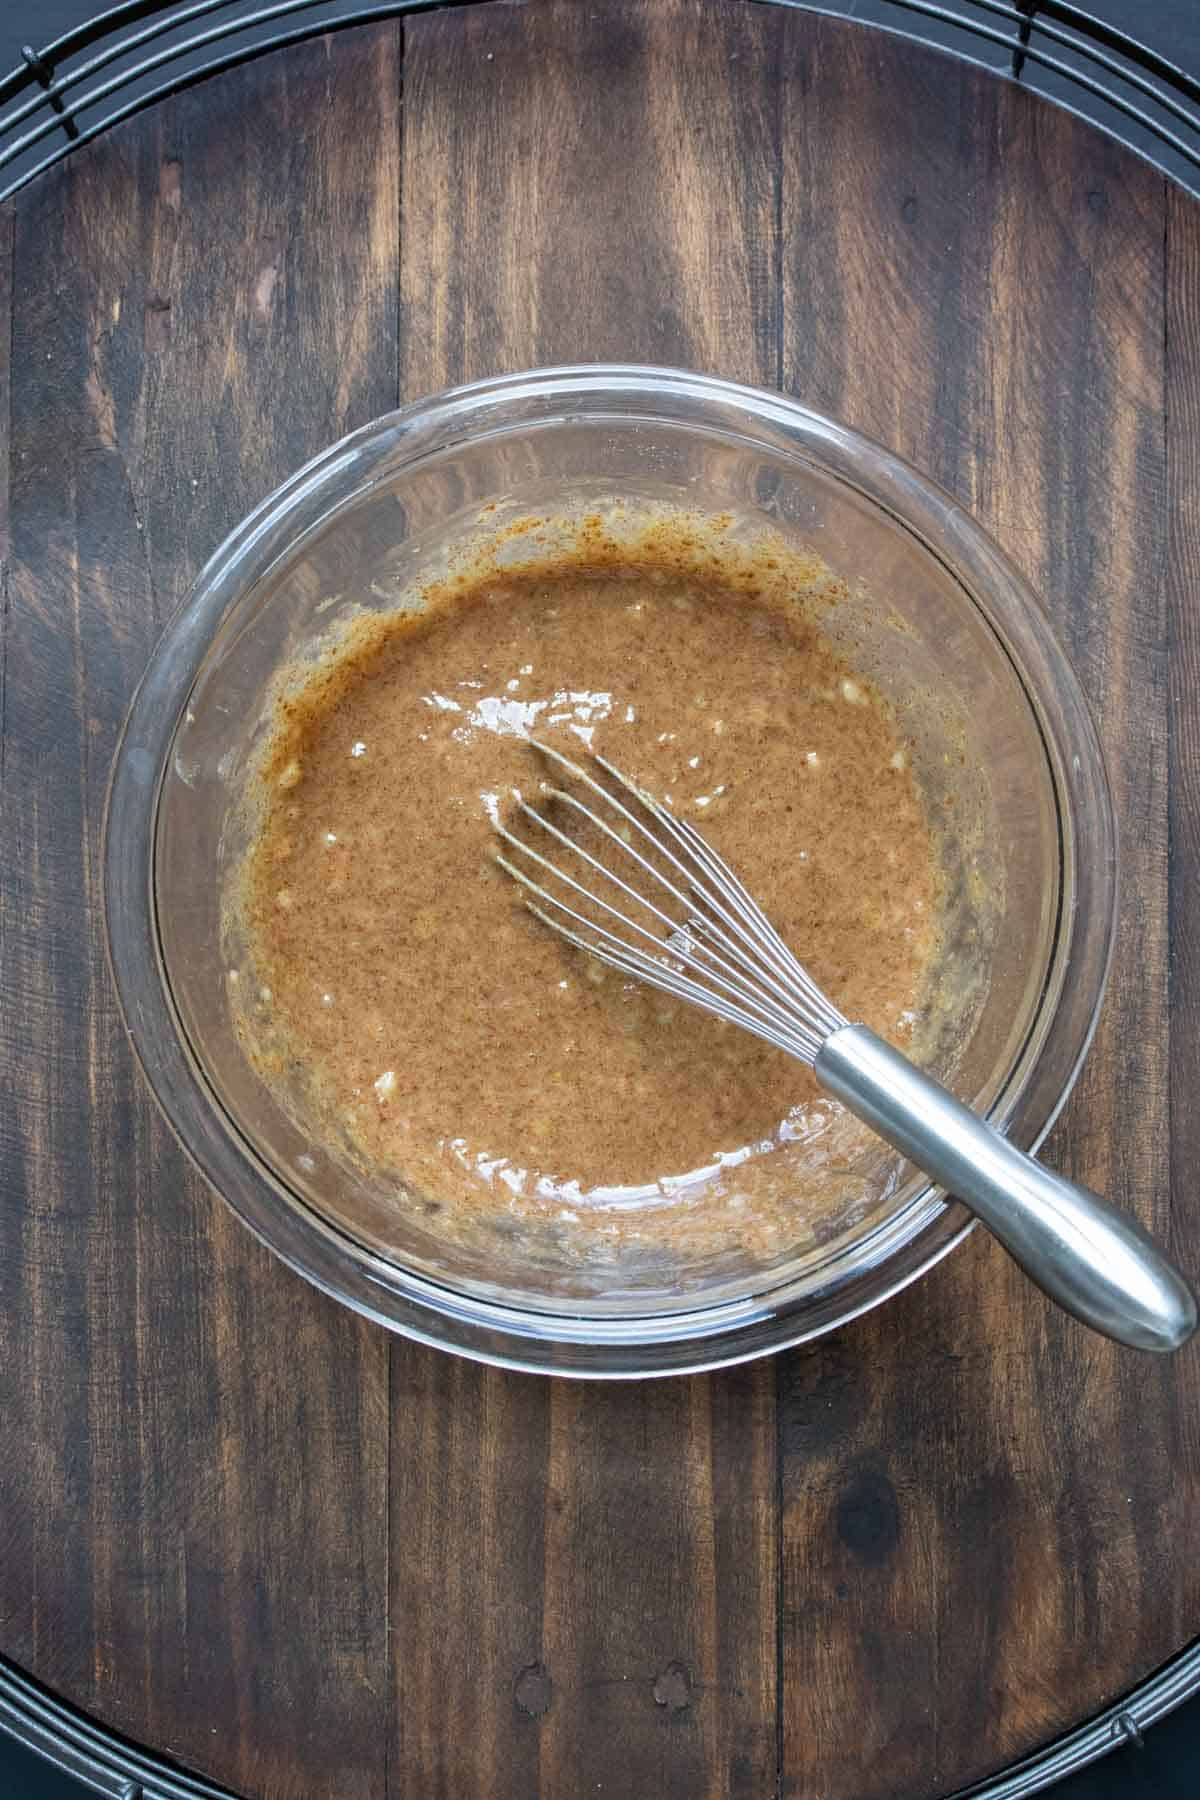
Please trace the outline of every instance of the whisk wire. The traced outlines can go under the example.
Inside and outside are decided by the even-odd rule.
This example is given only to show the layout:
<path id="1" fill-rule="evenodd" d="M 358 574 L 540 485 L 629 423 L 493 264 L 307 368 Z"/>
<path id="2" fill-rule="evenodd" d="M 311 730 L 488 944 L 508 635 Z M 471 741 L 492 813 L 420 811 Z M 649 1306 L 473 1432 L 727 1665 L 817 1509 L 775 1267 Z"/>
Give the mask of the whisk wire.
<path id="1" fill-rule="evenodd" d="M 749 931 L 777 975 L 805 1006 L 813 1009 L 824 1032 L 835 1030 L 846 1022 L 792 954 L 753 898 L 689 821 L 678 819 L 668 810 L 638 788 L 600 753 L 594 753 L 596 762 L 642 804 L 661 828 L 700 865 L 719 892 L 727 897 L 737 916 L 737 924 Z M 706 895 L 709 903 L 733 924 L 726 910 Z M 681 870 L 694 886 L 699 886 L 693 872 Z M 602 794 L 606 792 L 599 784 L 588 782 Z"/>
<path id="2" fill-rule="evenodd" d="M 650 900 L 524 800 L 519 802 L 520 811 L 531 823 L 551 834 L 572 854 L 580 858 L 601 877 L 650 912 L 672 934 L 667 945 L 678 955 L 680 947 L 672 941 L 681 930 L 694 939 L 697 930 L 704 927 L 726 951 L 724 955 L 701 942 L 694 946 L 727 976 L 751 989 L 761 1009 L 788 1030 L 794 1023 L 786 1006 L 781 1006 L 778 994 L 764 982 L 759 969 L 730 933 L 695 915 L 694 902 L 676 888 L 641 852 L 574 796 L 559 788 L 546 788 L 546 797 L 566 805 L 602 832 L 621 854 L 632 859 L 646 876 L 663 888 L 686 911 L 686 924 L 671 918 Z M 660 940 L 597 896 L 591 896 L 595 904 L 659 948 Z M 718 903 L 699 888 L 693 876 L 685 872 L 685 878 L 707 903 L 715 907 Z M 556 865 L 547 862 L 542 865 L 561 877 Z M 522 839 L 508 839 L 523 849 Z"/>
<path id="3" fill-rule="evenodd" d="M 597 753 L 594 760 L 651 820 L 654 828 L 585 769 L 546 744 L 532 739 L 532 746 L 615 812 L 685 884 L 686 894 L 627 837 L 576 796 L 556 787 L 543 786 L 547 798 L 566 805 L 610 842 L 685 912 L 682 920 L 673 917 L 518 795 L 520 814 L 656 920 L 667 931 L 666 941 L 497 821 L 502 840 L 616 923 L 653 947 L 653 955 L 566 903 L 502 854 L 497 860 L 527 891 L 527 904 L 545 923 L 604 962 L 718 1014 L 811 1063 L 826 1036 L 845 1022 L 787 949 L 749 894 L 687 822 L 678 820 Z M 583 929 L 570 930 L 564 918 Z"/>
<path id="4" fill-rule="evenodd" d="M 697 874 L 694 855 L 691 867 L 680 860 L 666 843 L 612 793 L 575 762 L 537 739 L 530 742 L 544 757 L 556 763 L 618 813 L 677 871 L 692 891 L 694 900 L 687 899 L 621 837 L 574 797 L 558 789 L 549 789 L 549 796 L 565 800 L 608 835 L 621 851 L 634 856 L 646 873 L 663 886 L 691 914 L 695 897 L 722 920 L 726 930 L 705 919 L 695 921 L 711 936 L 716 937 L 769 1006 L 779 1011 L 779 996 L 762 982 L 761 955 L 745 950 L 745 934 L 738 919 Z M 822 1031 L 828 1031 L 843 1022 L 775 935 L 743 887 L 732 878 L 693 830 L 686 840 L 680 830 L 682 824 L 596 751 L 593 758 L 687 853 L 692 839 L 706 851 L 718 882 L 727 877 L 740 895 L 743 908 L 749 907 L 761 923 L 757 936 L 765 929 L 788 964 L 808 986 L 798 988 L 800 999 L 817 1013 Z M 786 970 L 775 969 L 787 987 L 798 987 Z M 789 1026 L 795 1023 L 788 1012 L 783 1012 Z M 814 1022 L 805 1017 L 805 1029 L 811 1029 Z M 544 823 L 540 814 L 530 814 L 537 822 Z M 595 864 L 601 873 L 608 874 L 603 865 Z"/>
<path id="5" fill-rule="evenodd" d="M 838 1029 L 847 1022 L 793 955 L 761 909 L 741 883 L 718 859 L 703 838 L 688 821 L 675 819 L 670 813 L 662 812 L 663 824 L 673 826 L 719 887 L 726 892 L 743 928 L 750 934 L 777 977 L 804 1007 L 811 1009 L 825 1033 Z"/>
<path id="6" fill-rule="evenodd" d="M 642 980 L 671 995 L 697 1004 L 704 1010 L 737 1025 L 782 1050 L 811 1063 L 820 1049 L 820 1040 L 799 1026 L 782 1026 L 759 1014 L 763 1009 L 748 1010 L 754 1002 L 732 1003 L 706 985 L 693 981 L 662 960 L 628 946 L 604 928 L 595 925 L 550 896 L 544 896 L 562 913 L 585 924 L 592 935 L 587 938 L 563 925 L 561 919 L 550 916 L 535 900 L 527 902 L 530 911 L 559 935 L 611 967 Z"/>
<path id="7" fill-rule="evenodd" d="M 659 955 L 652 957 L 632 946 L 534 881 L 503 854 L 496 860 L 525 890 L 586 929 L 606 947 L 567 930 L 540 906 L 531 903 L 531 908 L 545 922 L 597 957 L 667 988 L 666 975 L 673 977 L 669 989 L 711 1009 L 714 1001 L 709 989 L 680 976 L 661 956 L 665 948 L 677 961 L 701 970 L 706 980 L 736 1001 L 741 1009 L 737 1022 L 756 1030 L 755 1018 L 779 1038 L 800 1041 L 796 1023 L 787 1012 L 772 1001 L 769 991 L 753 986 L 707 945 L 695 946 L 731 978 L 699 963 L 688 947 L 674 941 L 680 932 L 688 934 L 700 921 L 681 926 L 608 869 L 536 811 L 521 802 L 523 812 L 627 894 L 648 908 L 667 928 L 672 938 L 666 943 L 505 828 L 497 824 L 498 835 L 562 883 L 654 946 Z M 813 1038 L 810 1050 L 805 1039 L 805 1054 L 815 1055 L 820 1039 Z M 686 994 L 677 984 L 686 981 Z"/>

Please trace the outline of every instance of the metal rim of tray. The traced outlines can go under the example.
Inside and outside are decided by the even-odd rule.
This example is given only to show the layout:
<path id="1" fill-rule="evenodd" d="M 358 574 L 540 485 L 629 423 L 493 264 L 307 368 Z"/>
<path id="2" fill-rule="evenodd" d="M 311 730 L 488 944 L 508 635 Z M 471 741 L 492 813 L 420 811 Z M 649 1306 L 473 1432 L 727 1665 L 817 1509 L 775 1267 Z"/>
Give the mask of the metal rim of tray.
<path id="1" fill-rule="evenodd" d="M 0 1729 L 66 1773 L 111 1800 L 237 1800 L 231 1791 L 172 1766 L 165 1758 L 130 1743 L 56 1696 L 0 1657 Z M 1143 1746 L 1143 1732 L 1200 1689 L 1200 1639 L 1181 1652 L 1133 1692 L 1103 1712 L 996 1776 L 956 1792 L 949 1800 L 1024 1800 L 1088 1765 L 1120 1745 Z"/>
<path id="2" fill-rule="evenodd" d="M 4 199 L 111 126 L 176 92 L 279 48 L 343 28 L 471 3 L 464 0 L 125 0 L 40 48 L 25 46 L 19 66 L 0 77 L 0 199 Z M 1144 45 L 1064 0 L 879 0 L 869 11 L 856 4 L 854 20 L 965 58 L 1064 106 L 1148 159 L 1200 197 L 1200 81 Z M 122 1739 L 0 1657 L 0 1730 L 109 1800 L 233 1800 L 229 1790 L 187 1773 L 155 1753 Z M 952 1800 L 1024 1800 L 1123 1744 L 1141 1745 L 1143 1731 L 1200 1690 L 1200 1639 L 1112 1706 L 1000 1774 L 958 1792 Z M 839 17 L 846 9 L 831 0 L 755 0 Z"/>
<path id="3" fill-rule="evenodd" d="M 346 27 L 463 5 L 468 0 L 124 0 L 39 49 L 27 44 L 17 67 L 0 75 L 0 200 L 7 197 L 72 151 L 143 108 L 197 82 L 278 48 Z M 855 20 L 966 58 L 1050 98 L 1103 128 L 1200 196 L 1200 81 L 1167 58 L 1067 0 L 865 0 L 756 0 L 836 16 L 852 11 Z"/>

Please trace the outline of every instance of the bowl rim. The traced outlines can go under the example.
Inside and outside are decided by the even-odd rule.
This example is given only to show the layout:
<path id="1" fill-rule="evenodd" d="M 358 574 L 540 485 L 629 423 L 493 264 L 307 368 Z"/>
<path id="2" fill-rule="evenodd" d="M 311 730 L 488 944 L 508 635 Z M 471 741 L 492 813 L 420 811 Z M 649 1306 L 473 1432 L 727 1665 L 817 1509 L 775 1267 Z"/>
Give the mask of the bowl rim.
<path id="1" fill-rule="evenodd" d="M 792 451 L 885 513 L 937 561 L 990 626 L 1016 674 L 1041 734 L 1059 819 L 1060 891 L 1046 982 L 989 1115 L 1029 1150 L 1042 1143 L 1070 1094 L 1098 1023 L 1117 927 L 1116 821 L 1101 746 L 1077 677 L 1034 590 L 980 524 L 935 483 L 873 440 L 784 395 L 688 371 L 636 364 L 584 363 L 493 376 L 412 402 L 365 425 L 312 458 L 254 508 L 213 552 L 161 636 L 133 697 L 112 763 L 103 826 L 103 905 L 109 966 L 134 1054 L 161 1112 L 191 1162 L 260 1240 L 313 1284 L 356 1310 L 416 1340 L 485 1362 L 535 1372 L 618 1379 L 718 1368 L 797 1344 L 849 1321 L 920 1278 L 966 1236 L 975 1222 L 963 1206 L 928 1186 L 872 1232 L 876 1254 L 812 1301 L 786 1279 L 746 1299 L 606 1317 L 508 1305 L 449 1287 L 380 1256 L 316 1210 L 259 1154 L 210 1084 L 193 1050 L 175 1002 L 158 926 L 154 871 L 159 804 L 177 729 L 214 643 L 240 599 L 309 534 L 376 483 L 468 434 L 503 405 L 535 409 L 512 429 L 588 412 L 589 398 L 611 419 L 618 398 L 638 405 L 645 416 L 715 432 L 726 436 L 741 416 L 762 448 L 764 424 L 782 433 Z M 1099 891 L 1080 906 L 1080 846 L 1063 810 L 1080 785 L 1091 809 L 1088 875 Z M 1069 964 L 1081 933 L 1091 981 L 1063 1016 Z M 1048 1092 L 1031 1092 L 1031 1081 L 1057 1028 L 1060 1068 Z M 1044 692 L 1027 674 L 1029 659 L 1052 666 L 1055 679 Z M 999 594 L 1012 614 L 992 615 Z M 1013 629 L 1022 640 L 1023 659 L 1009 641 Z"/>

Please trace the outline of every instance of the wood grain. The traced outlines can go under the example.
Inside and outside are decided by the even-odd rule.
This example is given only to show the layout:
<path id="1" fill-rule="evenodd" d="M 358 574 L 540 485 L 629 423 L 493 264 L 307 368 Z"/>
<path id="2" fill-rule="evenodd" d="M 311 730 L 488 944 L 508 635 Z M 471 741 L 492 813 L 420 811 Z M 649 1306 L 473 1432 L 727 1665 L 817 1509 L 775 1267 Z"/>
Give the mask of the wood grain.
<path id="1" fill-rule="evenodd" d="M 783 1517 L 782 1522 L 783 1794 L 837 1793 L 861 1799 L 935 1794 L 977 1744 L 948 1745 L 943 1715 L 953 1693 L 942 1636 L 942 1568 L 959 1557 L 964 1530 L 978 1563 L 962 1605 L 964 1645 L 978 1648 L 976 1609 L 1002 1605 L 1009 1581 L 1002 1481 L 988 1463 L 959 1453 L 960 1434 L 971 1431 L 969 1387 L 962 1374 L 972 1313 L 984 1342 L 1003 1314 L 991 1286 L 1005 1259 L 971 1243 L 912 1292 L 836 1335 L 779 1361 Z M 796 126 L 783 136 L 784 321 L 782 383 L 799 397 L 876 437 L 951 487 L 962 486 L 979 420 L 979 370 L 991 222 L 996 84 L 984 74 L 853 28 L 789 17 L 783 57 L 783 112 Z M 969 1692 L 979 1738 L 987 1736 L 992 1703 L 973 1680 Z"/>
<path id="2" fill-rule="evenodd" d="M 1056 1315 L 980 1232 L 918 1286 L 827 1340 L 740 1372 L 633 1387 L 544 1382 L 458 1362 L 375 1331 L 312 1292 L 261 1250 L 186 1168 L 132 1069 L 104 969 L 96 867 L 105 778 L 120 719 L 159 627 L 223 532 L 304 457 L 372 414 L 450 382 L 557 359 L 677 362 L 793 392 L 905 453 L 979 512 L 1043 593 L 1100 719 L 1124 837 L 1124 906 L 1110 998 L 1095 1049 L 1049 1154 L 1137 1210 L 1200 1276 L 1196 1119 L 1200 813 L 1195 586 L 1200 561 L 1200 213 L 1144 165 L 1072 118 L 983 72 L 857 26 L 739 0 L 531 0 L 416 15 L 399 26 L 349 33 L 269 58 L 132 120 L 0 209 L 0 529 L 0 770 L 0 1651 L 113 1725 L 253 1797 L 574 1800 L 578 1795 L 937 1800 L 1093 1713 L 1200 1631 L 1199 1350 L 1159 1364 L 1117 1352 Z"/>
<path id="3" fill-rule="evenodd" d="M 776 98 L 775 58 L 780 22 L 774 10 L 713 0 L 623 0 L 603 8 L 539 0 L 516 9 L 482 5 L 412 19 L 406 28 L 402 300 L 405 386 L 413 393 L 450 371 L 458 380 L 552 362 L 630 359 L 717 369 L 730 378 L 769 382 L 775 373 L 778 329 Z"/>
<path id="4" fill-rule="evenodd" d="M 1066 115 L 1005 89 L 998 114 L 995 213 L 985 326 L 987 389 L 970 497 L 1040 589 L 1090 699 L 1108 758 L 1122 849 L 1122 900 L 1116 953 L 1101 1026 L 1074 1099 L 1046 1152 L 1057 1165 L 1126 1205 L 1161 1234 L 1170 1204 L 1166 1075 L 1170 1028 L 1167 985 L 1166 662 L 1164 590 L 1163 180 Z M 1164 1660 L 1200 1601 L 1195 1572 L 1165 1549 L 1194 1535 L 1200 1498 L 1162 1425 L 1182 1406 L 1192 1361 L 1133 1358 L 1073 1327 L 1002 1267 L 1007 1330 L 1037 1359 L 990 1386 L 987 1430 L 965 1445 L 1002 1477 L 1011 1508 L 1009 1599 L 994 1630 L 987 1678 L 995 1724 L 967 1767 L 982 1773 L 1064 1727 L 1063 1694 L 1094 1712 Z M 941 1635 L 955 1634 L 942 1724 L 956 1750 L 976 1729 L 961 1695 L 969 1665 L 962 1625 L 943 1598 Z M 1012 1433 L 1014 1403 L 1026 1425 L 1019 1441 Z"/>
<path id="5" fill-rule="evenodd" d="M 570 1797 L 583 1790 L 724 1800 L 770 1793 L 775 1775 L 775 1563 L 773 1382 L 770 1369 L 637 1387 L 542 1383 L 482 1370 L 445 1371 L 429 1354 L 396 1345 L 392 1411 L 409 1422 L 393 1439 L 392 1639 L 398 1665 L 393 1791 L 417 1797 Z M 773 65 L 777 23 L 769 12 L 672 0 L 666 5 L 482 7 L 417 18 L 406 28 L 402 286 L 404 387 L 410 395 L 505 368 L 601 357 L 685 363 L 770 383 L 776 359 Z M 446 1494 L 457 1497 L 472 1555 L 442 1529 Z"/>
<path id="6" fill-rule="evenodd" d="M 319 44 L 282 57 L 265 83 L 255 71 L 185 97 L 80 155 L 17 201 L 11 409 L 12 581 L 6 645 L 3 866 L 3 1205 L 0 1209 L 0 1334 L 5 1452 L 0 1469 L 4 1649 L 52 1686 L 124 1729 L 250 1793 L 380 1793 L 385 1750 L 385 1585 L 387 1493 L 387 1340 L 277 1266 L 190 1173 L 132 1069 L 105 966 L 97 871 L 105 785 L 117 729 L 165 614 L 220 536 L 300 459 L 396 399 L 396 158 L 377 159 L 374 144 L 398 139 L 398 31 L 348 38 L 334 61 Z M 330 259 L 320 222 L 338 213 L 348 233 L 341 256 Z"/>
<path id="7" fill-rule="evenodd" d="M 1087 692 L 1106 751 L 1121 839 L 1121 904 L 1115 957 L 1101 1026 L 1071 1104 L 1046 1153 L 1077 1178 L 1114 1196 L 1163 1236 L 1172 1209 L 1167 1071 L 1173 1020 L 1168 988 L 1167 654 L 1165 597 L 1164 298 L 1165 181 L 1064 114 L 1007 95 L 1001 115 L 1001 179 L 992 279 L 994 368 L 991 479 L 980 484 L 979 504 L 1040 588 Z M 1043 1407 L 1045 1477 L 1018 1490 L 1027 1536 L 1048 1513 L 1058 1551 L 1031 1569 L 997 1674 L 1007 1685 L 1032 1653 L 1042 1672 L 990 1749 L 998 1760 L 1016 1738 L 1059 1729 L 1064 1687 L 1097 1709 L 1164 1659 L 1200 1603 L 1198 1572 L 1167 1549 L 1196 1535 L 1200 1497 L 1164 1424 L 1183 1407 L 1196 1353 L 1169 1361 L 1128 1357 L 1041 1309 L 1042 1331 L 1030 1339 L 1053 1372 L 1056 1405 Z M 1037 300 L 1047 290 L 1060 297 L 1047 318 Z M 1119 1653 L 1095 1655 L 1095 1643 L 1121 1645 Z M 1038 326 L 1038 354 L 1021 354 Z"/>
<path id="8" fill-rule="evenodd" d="M 1126 868 L 1120 942 L 1101 1033 L 1050 1157 L 1164 1229 L 1169 1205 L 1167 1089 L 1166 649 L 1163 592 L 1163 181 L 1069 117 L 973 72 L 848 27 L 790 19 L 784 111 L 806 110 L 806 129 L 785 142 L 785 382 L 902 451 L 977 508 L 1044 594 L 1090 694 L 1109 753 Z M 784 1365 L 784 1651 L 787 1693 L 804 1692 L 824 1728 L 785 1705 L 785 1793 L 932 1794 L 987 1773 L 1105 1703 L 1169 1653 L 1200 1595 L 1163 1549 L 1194 1531 L 1200 1492 L 1173 1469 L 1174 1448 L 1161 1427 L 1186 1393 L 1187 1361 L 1150 1366 L 1092 1338 L 1054 1312 L 981 1237 L 901 1301 Z M 847 1739 L 834 1728 L 850 1688 L 859 1728 Z M 823 207 L 820 169 L 832 171 L 836 204 Z M 913 1358 L 930 1378 L 913 1390 Z"/>
<path id="9" fill-rule="evenodd" d="M 1196 1286 L 1200 1283 L 1200 1232 L 1197 1228 L 1196 1171 L 1200 1166 L 1200 1034 L 1194 1026 L 1200 1015 L 1200 680 L 1200 218 L 1197 204 L 1169 186 L 1166 199 L 1165 418 L 1166 631 L 1168 655 L 1168 744 L 1169 990 L 1171 1010 L 1169 1085 L 1170 1215 L 1159 1223 L 1172 1252 Z M 1200 1408 L 1168 1398 L 1172 1491 L 1166 1527 L 1184 1542 L 1197 1540 L 1197 1493 L 1200 1488 Z M 1194 1593 L 1173 1596 L 1170 1621 L 1181 1637 L 1195 1631 Z M 1183 1354 L 1187 1365 L 1179 1369 L 1179 1395 L 1200 1385 L 1200 1346 L 1193 1342 Z"/>

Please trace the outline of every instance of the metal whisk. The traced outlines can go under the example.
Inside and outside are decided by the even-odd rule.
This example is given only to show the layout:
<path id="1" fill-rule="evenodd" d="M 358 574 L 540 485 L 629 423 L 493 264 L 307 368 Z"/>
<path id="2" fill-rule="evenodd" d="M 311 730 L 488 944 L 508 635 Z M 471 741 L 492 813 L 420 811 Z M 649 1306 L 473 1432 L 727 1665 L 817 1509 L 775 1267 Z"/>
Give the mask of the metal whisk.
<path id="1" fill-rule="evenodd" d="M 595 850 L 518 796 L 518 813 L 538 834 L 535 844 L 498 823 L 496 829 L 512 853 L 497 860 L 523 888 L 532 912 L 575 945 L 611 966 L 744 1028 L 812 1067 L 822 1087 L 978 1216 L 1046 1293 L 1081 1321 L 1124 1344 L 1161 1353 L 1179 1348 L 1195 1331 L 1198 1309 L 1187 1284 L 1136 1220 L 1022 1152 L 867 1027 L 849 1022 L 810 977 L 737 877 L 695 829 L 593 752 L 592 760 L 610 785 L 545 743 L 533 741 L 538 754 L 590 797 L 591 805 L 568 787 L 542 782 L 541 793 L 584 825 Z"/>

